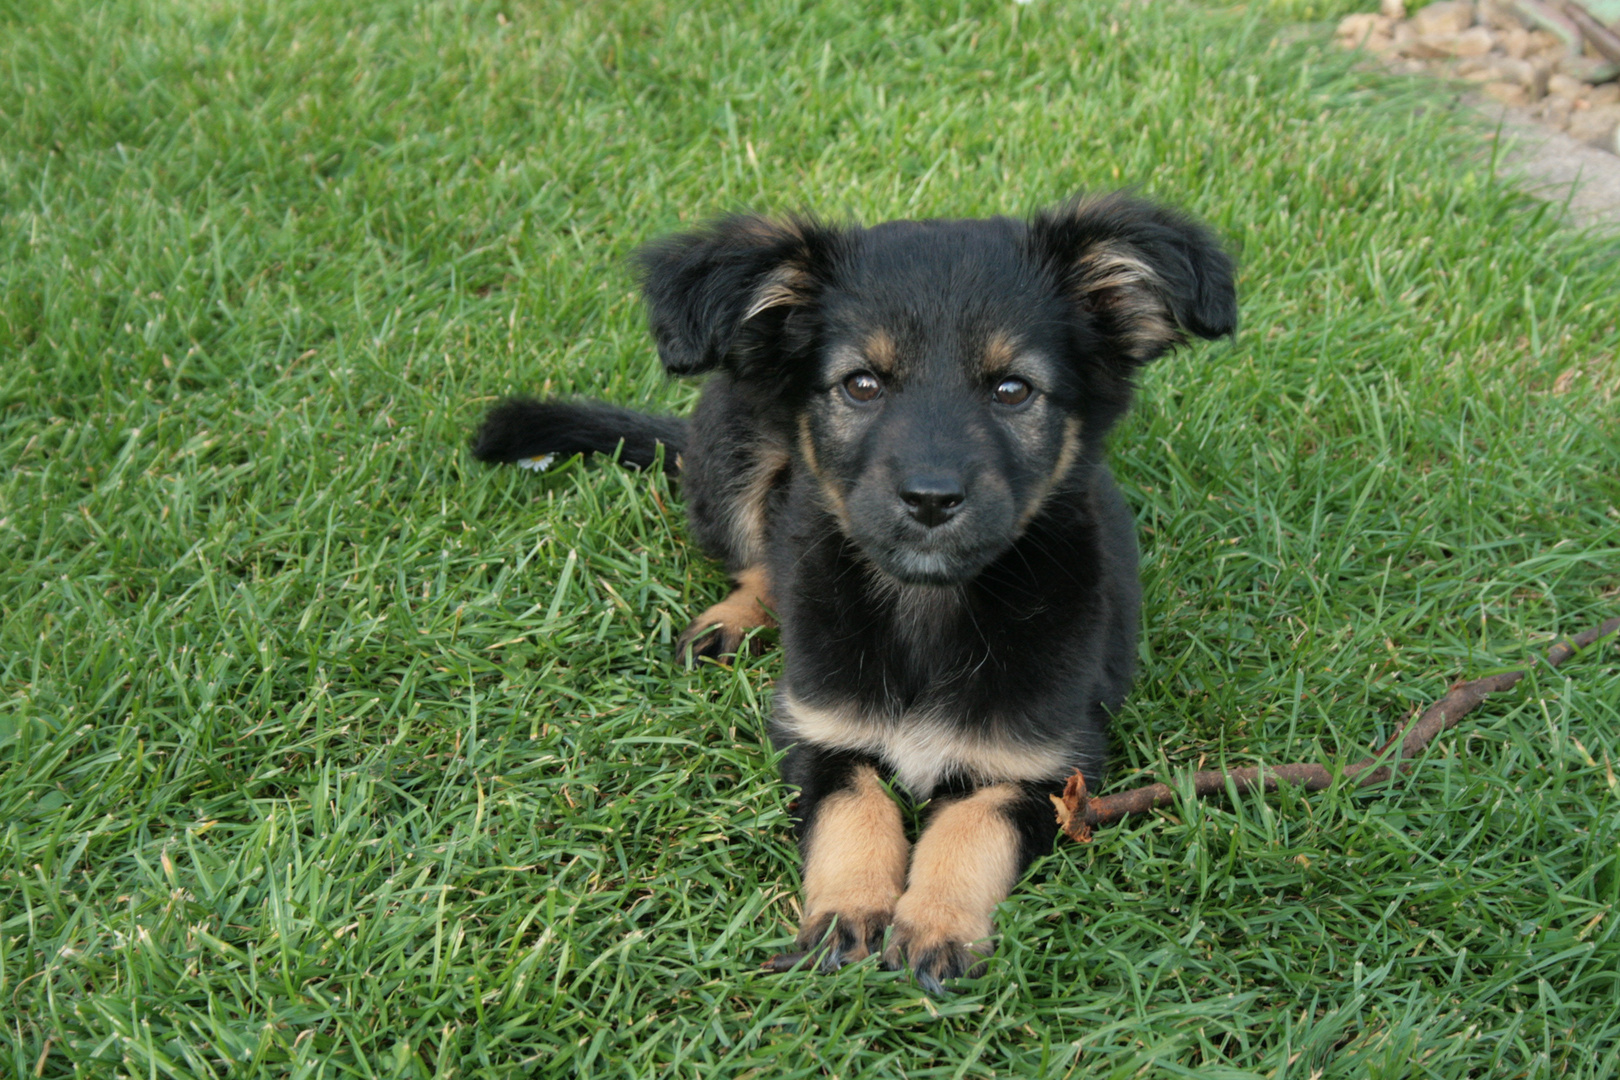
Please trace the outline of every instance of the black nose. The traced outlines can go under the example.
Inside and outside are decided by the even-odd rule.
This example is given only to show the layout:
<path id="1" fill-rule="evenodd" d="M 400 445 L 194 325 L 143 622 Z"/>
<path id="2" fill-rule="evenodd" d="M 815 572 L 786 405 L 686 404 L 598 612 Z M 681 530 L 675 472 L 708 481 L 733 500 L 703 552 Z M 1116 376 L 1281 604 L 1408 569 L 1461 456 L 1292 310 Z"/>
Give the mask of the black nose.
<path id="1" fill-rule="evenodd" d="M 932 476 L 914 476 L 904 480 L 898 493 L 915 519 L 930 528 L 941 525 L 953 516 L 964 500 L 964 493 L 959 480 L 950 477 Z"/>

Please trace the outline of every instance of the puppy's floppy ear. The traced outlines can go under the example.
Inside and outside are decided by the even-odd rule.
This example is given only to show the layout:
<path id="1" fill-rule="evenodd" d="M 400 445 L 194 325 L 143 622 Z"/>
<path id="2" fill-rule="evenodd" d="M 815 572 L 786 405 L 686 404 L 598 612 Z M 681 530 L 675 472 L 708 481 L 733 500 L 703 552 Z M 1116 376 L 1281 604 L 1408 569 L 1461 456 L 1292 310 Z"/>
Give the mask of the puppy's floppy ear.
<path id="1" fill-rule="evenodd" d="M 693 374 L 713 369 L 733 356 L 745 325 L 768 313 L 809 306 L 817 296 L 838 233 L 809 219 L 795 218 L 779 222 L 756 216 L 735 216 L 722 219 L 703 229 L 647 244 L 638 254 L 651 329 L 664 367 L 673 375 Z"/>
<path id="2" fill-rule="evenodd" d="M 1187 333 L 1213 339 L 1236 331 L 1237 313 L 1233 263 L 1211 231 L 1191 219 L 1156 205 L 1118 193 L 1097 198 L 1079 198 L 1036 216 L 1029 227 L 1033 253 L 1052 267 L 1065 291 L 1088 316 L 1093 326 L 1133 365 L 1146 363 L 1186 340 Z"/>

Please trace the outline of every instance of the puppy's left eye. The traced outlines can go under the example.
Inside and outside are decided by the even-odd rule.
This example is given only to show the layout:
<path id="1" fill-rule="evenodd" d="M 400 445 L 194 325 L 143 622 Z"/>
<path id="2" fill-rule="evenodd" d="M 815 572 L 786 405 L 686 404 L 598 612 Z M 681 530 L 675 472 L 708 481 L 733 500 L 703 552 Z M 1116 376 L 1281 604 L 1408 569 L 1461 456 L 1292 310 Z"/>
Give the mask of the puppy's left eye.
<path id="1" fill-rule="evenodd" d="M 850 398 L 859 403 L 866 403 L 874 400 L 881 395 L 883 388 L 881 381 L 875 376 L 867 372 L 858 372 L 847 377 L 843 383 L 844 390 Z"/>
<path id="2" fill-rule="evenodd" d="M 1012 378 L 1007 378 L 1000 381 L 995 387 L 992 396 L 997 403 L 1005 405 L 1020 405 L 1029 398 L 1032 392 L 1032 387 L 1022 379 Z"/>

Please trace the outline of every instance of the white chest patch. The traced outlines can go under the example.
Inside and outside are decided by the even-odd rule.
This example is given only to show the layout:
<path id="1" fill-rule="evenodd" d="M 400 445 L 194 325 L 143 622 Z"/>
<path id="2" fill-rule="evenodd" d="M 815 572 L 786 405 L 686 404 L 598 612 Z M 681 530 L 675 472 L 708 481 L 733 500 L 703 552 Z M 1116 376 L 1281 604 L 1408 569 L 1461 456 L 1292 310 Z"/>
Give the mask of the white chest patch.
<path id="1" fill-rule="evenodd" d="M 963 730 L 961 726 L 923 712 L 893 718 L 870 718 L 854 708 L 834 708 L 806 705 L 779 688 L 777 723 L 787 742 L 801 741 L 819 746 L 868 753 L 884 762 L 913 797 L 925 800 L 946 777 L 962 777 L 981 785 L 1008 781 L 1063 780 L 1079 763 L 1070 749 L 1056 743 L 1034 744 Z"/>

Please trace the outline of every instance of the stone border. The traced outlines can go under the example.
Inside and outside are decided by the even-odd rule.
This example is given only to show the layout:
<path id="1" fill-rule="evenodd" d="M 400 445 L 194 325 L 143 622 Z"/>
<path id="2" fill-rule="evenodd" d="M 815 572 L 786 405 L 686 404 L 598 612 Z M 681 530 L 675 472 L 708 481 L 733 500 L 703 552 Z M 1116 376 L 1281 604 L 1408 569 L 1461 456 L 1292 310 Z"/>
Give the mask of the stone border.
<path id="1" fill-rule="evenodd" d="M 1524 110 L 1479 102 L 1480 112 L 1500 125 L 1502 146 L 1495 172 L 1531 195 L 1552 202 L 1567 203 L 1572 224 L 1585 228 L 1593 228 L 1620 235 L 1620 157 L 1598 150 L 1524 115 Z"/>

